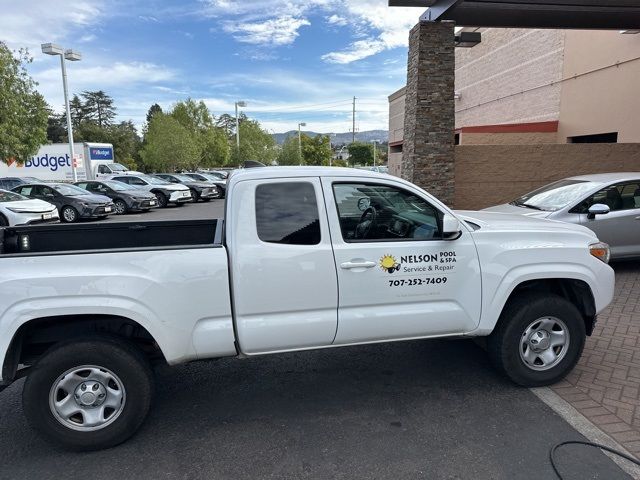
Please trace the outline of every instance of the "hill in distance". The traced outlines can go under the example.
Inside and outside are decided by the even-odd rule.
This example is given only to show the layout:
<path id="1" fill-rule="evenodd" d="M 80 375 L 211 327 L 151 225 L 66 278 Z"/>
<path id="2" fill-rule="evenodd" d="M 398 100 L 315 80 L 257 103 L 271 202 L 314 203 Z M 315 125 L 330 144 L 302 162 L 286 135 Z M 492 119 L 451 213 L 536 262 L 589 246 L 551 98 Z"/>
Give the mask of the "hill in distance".
<path id="1" fill-rule="evenodd" d="M 356 137 L 356 141 L 367 143 L 376 140 L 382 143 L 387 143 L 389 134 L 387 130 L 373 130 L 369 131 L 357 132 Z M 352 133 L 350 132 L 333 134 L 322 134 L 311 131 L 303 131 L 303 133 L 311 137 L 314 137 L 318 135 L 332 135 L 331 140 L 332 144 L 335 145 L 349 144 L 352 140 Z M 297 137 L 299 131 L 295 130 L 287 132 L 273 134 L 273 137 L 279 145 L 283 144 L 288 137 Z"/>

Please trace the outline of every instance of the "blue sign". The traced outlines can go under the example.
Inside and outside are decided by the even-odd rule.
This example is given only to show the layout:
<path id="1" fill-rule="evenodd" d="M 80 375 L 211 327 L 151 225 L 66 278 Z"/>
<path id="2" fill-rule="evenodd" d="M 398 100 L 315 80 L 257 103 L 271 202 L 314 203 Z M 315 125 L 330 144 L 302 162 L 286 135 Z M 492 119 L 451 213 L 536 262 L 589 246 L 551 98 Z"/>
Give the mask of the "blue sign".
<path id="1" fill-rule="evenodd" d="M 109 160 L 114 161 L 113 147 L 90 147 L 89 151 L 90 159 L 93 160 Z"/>

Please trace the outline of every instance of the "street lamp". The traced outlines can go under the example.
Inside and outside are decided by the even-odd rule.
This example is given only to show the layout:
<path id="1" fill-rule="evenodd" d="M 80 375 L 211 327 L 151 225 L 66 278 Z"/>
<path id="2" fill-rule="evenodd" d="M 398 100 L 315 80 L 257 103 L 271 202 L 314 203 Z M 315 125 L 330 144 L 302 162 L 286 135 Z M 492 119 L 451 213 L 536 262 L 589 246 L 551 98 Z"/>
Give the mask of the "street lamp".
<path id="1" fill-rule="evenodd" d="M 300 166 L 302 166 L 303 162 L 302 156 L 302 152 L 301 133 L 301 127 L 305 127 L 308 125 L 307 124 L 303 122 L 298 124 L 298 132 L 299 146 Z"/>
<path id="2" fill-rule="evenodd" d="M 372 140 L 373 146 L 373 167 L 377 166 L 376 165 L 376 161 L 377 147 L 378 140 Z"/>
<path id="3" fill-rule="evenodd" d="M 337 135 L 335 133 L 331 133 L 328 135 L 329 141 L 329 146 L 331 154 L 329 161 L 329 166 L 332 166 L 333 154 L 333 150 L 332 143 L 331 139 Z"/>
<path id="4" fill-rule="evenodd" d="M 235 103 L 235 109 L 236 131 L 236 140 L 238 157 L 238 161 L 240 161 L 239 157 L 240 151 L 240 141 L 239 118 L 239 107 L 245 108 L 248 104 L 244 101 L 238 101 L 236 102 Z"/>
<path id="5" fill-rule="evenodd" d="M 77 166 L 75 157 L 70 105 L 69 106 L 67 79 L 65 59 L 71 61 L 79 61 L 82 59 L 82 55 L 78 52 L 71 49 L 65 50 L 59 45 L 51 43 L 41 44 L 42 52 L 47 55 L 60 56 L 62 73 L 64 95 L 67 121 L 68 138 L 72 163 L 73 181 L 77 183 Z"/>

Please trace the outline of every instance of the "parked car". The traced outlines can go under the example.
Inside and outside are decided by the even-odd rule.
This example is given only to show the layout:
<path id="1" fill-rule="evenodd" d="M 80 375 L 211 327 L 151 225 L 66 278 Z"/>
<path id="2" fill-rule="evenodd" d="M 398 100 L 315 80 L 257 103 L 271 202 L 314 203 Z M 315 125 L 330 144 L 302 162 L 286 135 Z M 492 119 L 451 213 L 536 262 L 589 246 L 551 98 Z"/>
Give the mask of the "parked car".
<path id="1" fill-rule="evenodd" d="M 77 182 L 75 185 L 94 194 L 103 195 L 110 198 L 114 204 L 115 213 L 120 215 L 125 214 L 131 211 L 147 211 L 158 206 L 158 202 L 154 194 L 118 181 L 108 180 L 103 181 L 85 181 Z"/>
<path id="2" fill-rule="evenodd" d="M 13 191 L 27 197 L 46 201 L 56 206 L 58 210 L 60 218 L 63 222 L 72 223 L 82 219 L 96 218 L 101 219 L 105 218 L 110 214 L 114 212 L 114 205 L 109 198 L 105 196 L 92 194 L 74 185 L 59 183 L 44 184 L 41 183 L 37 184 L 31 184 L 21 185 L 13 189 Z"/>
<path id="3" fill-rule="evenodd" d="M 217 185 L 213 185 L 212 183 L 197 180 L 185 174 L 176 174 L 161 173 L 153 175 L 174 184 L 179 184 L 187 186 L 191 191 L 192 200 L 197 203 L 200 200 L 207 202 L 213 199 L 221 198 L 221 192 Z"/>
<path id="4" fill-rule="evenodd" d="M 4 190 L 0 190 L 0 226 L 10 226 L 57 222 L 59 221 L 59 214 L 55 205 L 42 200 L 32 199 L 14 192 Z"/>
<path id="5" fill-rule="evenodd" d="M 25 376 L 22 408 L 30 424 L 47 438 L 75 451 L 109 448 L 126 440 L 138 430 L 148 413 L 153 398 L 153 362 L 175 364 L 225 357 L 250 357 L 296 351 L 429 338 L 486 337 L 488 355 L 497 369 L 516 383 L 527 387 L 551 385 L 566 376 L 576 365 L 599 314 L 613 300 L 615 275 L 607 263 L 609 250 L 592 231 L 581 226 L 519 216 L 480 212 L 456 213 L 422 189 L 398 178 L 353 169 L 268 167 L 237 172 L 230 179 L 225 219 L 90 225 L 64 229 L 42 226 L 1 230 L 0 321 L 0 389 Z"/>
<path id="6" fill-rule="evenodd" d="M 617 259 L 640 257 L 640 172 L 632 173 L 607 173 L 572 177 L 558 181 L 527 194 L 509 203 L 489 208 L 485 211 L 523 214 L 531 217 L 544 218 L 583 225 L 595 232 L 600 239 L 610 245 L 612 258 Z"/>
<path id="7" fill-rule="evenodd" d="M 42 181 L 34 177 L 4 177 L 0 179 L 0 189 L 7 190 L 11 190 L 20 185 L 31 183 L 39 183 Z"/>
<path id="8" fill-rule="evenodd" d="M 160 178 L 148 175 L 127 175 L 116 175 L 106 178 L 112 180 L 124 183 L 143 190 L 150 192 L 155 195 L 159 208 L 165 208 L 170 204 L 174 204 L 180 206 L 188 202 L 192 201 L 192 197 L 191 190 L 187 187 L 183 185 L 170 183 Z"/>
<path id="9" fill-rule="evenodd" d="M 220 192 L 220 198 L 225 198 L 226 192 L 227 180 L 217 175 L 210 173 L 204 173 L 201 172 L 197 173 L 189 173 L 183 174 L 197 181 L 202 182 L 206 182 L 212 184 L 216 186 Z"/>

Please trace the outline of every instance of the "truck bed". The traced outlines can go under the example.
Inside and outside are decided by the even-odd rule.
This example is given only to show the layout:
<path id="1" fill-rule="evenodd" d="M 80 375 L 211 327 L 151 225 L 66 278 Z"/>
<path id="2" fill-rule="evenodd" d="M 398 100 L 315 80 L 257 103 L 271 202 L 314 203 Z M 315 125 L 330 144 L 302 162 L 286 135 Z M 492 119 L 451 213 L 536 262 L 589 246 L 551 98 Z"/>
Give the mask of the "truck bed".
<path id="1" fill-rule="evenodd" d="M 107 252 L 158 249 L 201 248 L 222 246 L 223 220 L 189 220 L 187 221 L 161 221 L 105 223 L 53 224 L 33 226 L 21 226 L 0 228 L 0 256 L 26 256 L 37 255 L 102 253 Z"/>

